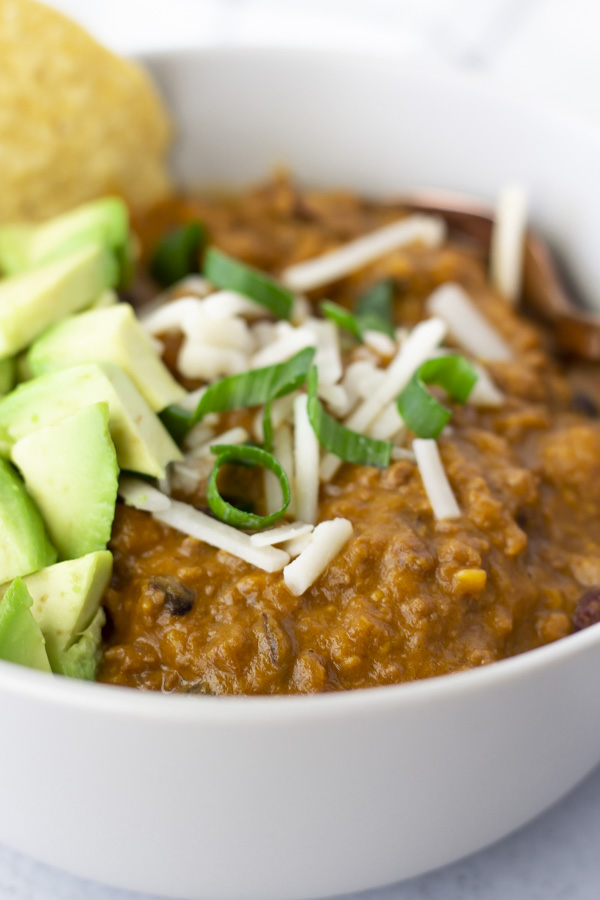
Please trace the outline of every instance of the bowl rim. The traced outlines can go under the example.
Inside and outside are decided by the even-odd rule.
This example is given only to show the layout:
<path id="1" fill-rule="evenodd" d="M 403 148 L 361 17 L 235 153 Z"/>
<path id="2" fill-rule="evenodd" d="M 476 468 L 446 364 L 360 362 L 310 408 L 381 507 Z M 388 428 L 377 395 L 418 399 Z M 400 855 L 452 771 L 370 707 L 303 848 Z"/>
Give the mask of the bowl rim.
<path id="1" fill-rule="evenodd" d="M 447 701 L 453 698 L 502 687 L 565 663 L 595 647 L 600 653 L 600 622 L 549 644 L 480 667 L 403 683 L 312 694 L 237 695 L 192 697 L 184 693 L 139 690 L 121 685 L 82 681 L 38 671 L 0 660 L 0 697 L 5 694 L 31 701 L 137 721 L 160 720 L 164 722 L 213 724 L 223 726 L 282 724 L 322 720 L 334 722 L 360 715 L 377 717 L 383 712 Z"/>
<path id="2" fill-rule="evenodd" d="M 314 694 L 240 695 L 191 697 L 183 694 L 139 690 L 118 685 L 83 681 L 48 674 L 0 660 L 0 697 L 7 694 L 24 699 L 139 721 L 161 720 L 169 722 L 255 726 L 276 722 L 290 724 L 308 719 L 337 721 L 359 714 L 377 716 L 383 711 L 429 703 L 508 684 L 570 660 L 597 645 L 600 653 L 600 627 L 599 623 L 553 642 L 480 667 L 403 683 Z M 397 58 L 388 53 L 378 54 L 371 49 L 289 47 L 224 43 L 211 46 L 156 49 L 135 54 L 134 58 L 152 69 L 154 63 L 195 57 L 260 59 L 268 57 L 307 64 L 314 60 L 387 66 L 400 73 L 409 71 L 421 81 L 443 83 L 445 89 L 455 86 L 476 95 L 491 98 L 538 117 L 550 118 L 586 133 L 588 139 L 600 140 L 600 128 L 581 114 L 521 96 L 516 97 L 496 82 L 452 69 L 443 63 L 432 67 L 429 60 Z"/>

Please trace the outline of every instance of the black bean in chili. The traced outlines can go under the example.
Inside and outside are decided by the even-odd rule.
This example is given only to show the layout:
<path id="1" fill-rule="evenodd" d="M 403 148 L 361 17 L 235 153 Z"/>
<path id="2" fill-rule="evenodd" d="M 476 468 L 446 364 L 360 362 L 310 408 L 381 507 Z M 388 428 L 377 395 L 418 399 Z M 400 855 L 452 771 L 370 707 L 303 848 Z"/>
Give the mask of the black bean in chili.
<path id="1" fill-rule="evenodd" d="M 190 612 L 193 607 L 196 597 L 196 592 L 184 584 L 174 576 L 170 575 L 157 575 L 152 578 L 149 583 L 150 589 L 164 594 L 164 606 L 172 615 L 181 616 Z"/>
<path id="2" fill-rule="evenodd" d="M 596 403 L 589 395 L 581 391 L 576 391 L 573 396 L 572 401 L 572 406 L 573 410 L 589 418 L 599 418 L 600 412 Z"/>
<path id="3" fill-rule="evenodd" d="M 575 630 L 578 631 L 600 622 L 600 587 L 595 587 L 586 591 L 581 597 L 578 602 L 573 615 L 573 625 Z"/>

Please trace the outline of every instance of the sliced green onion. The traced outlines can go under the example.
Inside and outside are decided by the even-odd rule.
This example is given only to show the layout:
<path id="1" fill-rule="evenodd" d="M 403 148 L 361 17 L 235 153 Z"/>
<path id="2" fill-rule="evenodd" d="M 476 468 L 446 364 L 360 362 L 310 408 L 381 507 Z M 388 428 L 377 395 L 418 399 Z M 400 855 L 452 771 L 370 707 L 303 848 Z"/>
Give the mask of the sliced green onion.
<path id="1" fill-rule="evenodd" d="M 193 416 L 191 412 L 176 405 L 171 405 L 160 412 L 159 417 L 168 432 L 178 445 L 182 444 L 184 439 L 194 423 Z"/>
<path id="2" fill-rule="evenodd" d="M 222 289 L 233 290 L 246 296 L 268 309 L 275 316 L 282 319 L 290 319 L 294 303 L 294 295 L 288 290 L 264 273 L 237 260 L 227 255 L 213 246 L 208 248 L 204 258 L 203 273 L 208 280 Z"/>
<path id="3" fill-rule="evenodd" d="M 394 339 L 393 316 L 393 301 L 394 293 L 393 282 L 389 279 L 384 279 L 376 284 L 359 299 L 354 313 L 331 301 L 323 301 L 320 305 L 323 315 L 333 321 L 341 328 L 346 330 L 358 340 L 363 341 L 366 331 L 380 331 Z"/>
<path id="4" fill-rule="evenodd" d="M 398 409 L 407 427 L 419 438 L 437 438 L 451 417 L 451 412 L 434 398 L 427 389 L 425 385 L 434 384 L 443 388 L 452 400 L 462 403 L 466 402 L 477 380 L 477 375 L 473 367 L 465 357 L 459 354 L 452 354 L 430 360 L 421 365 L 397 399 Z"/>
<path id="5" fill-rule="evenodd" d="M 263 445 L 265 450 L 272 452 L 274 444 L 274 431 L 271 414 L 272 410 L 272 401 L 269 401 L 265 406 L 263 418 Z"/>
<path id="6" fill-rule="evenodd" d="M 163 287 L 168 287 L 184 278 L 188 275 L 199 271 L 200 265 L 200 254 L 206 240 L 206 230 L 200 222 L 190 222 L 168 232 L 161 240 L 155 249 L 149 267 L 151 277 Z"/>
<path id="7" fill-rule="evenodd" d="M 286 362 L 253 370 L 237 375 L 227 377 L 212 385 L 206 390 L 192 416 L 191 424 L 197 423 L 204 415 L 213 412 L 223 412 L 266 404 L 299 388 L 305 382 L 316 350 L 310 347 L 302 350 Z"/>
<path id="8" fill-rule="evenodd" d="M 308 415 L 313 429 L 321 445 L 344 461 L 361 465 L 369 465 L 385 468 L 389 465 L 392 447 L 391 442 L 374 439 L 347 428 L 332 417 L 326 412 L 317 395 L 318 374 L 316 367 L 312 367 L 308 377 Z"/>
<path id="9" fill-rule="evenodd" d="M 331 301 L 324 301 L 320 303 L 320 308 L 324 316 L 332 321 L 339 327 L 347 331 L 351 334 L 358 340 L 362 340 L 362 334 L 357 319 L 350 311 L 338 304 Z"/>
<path id="10" fill-rule="evenodd" d="M 290 487 L 286 472 L 275 457 L 264 449 L 248 445 L 216 445 L 210 449 L 217 456 L 207 485 L 207 501 L 211 510 L 217 518 L 230 525 L 241 528 L 262 529 L 275 523 L 283 516 L 290 502 Z M 220 468 L 227 464 L 262 467 L 272 472 L 278 480 L 282 491 L 282 505 L 278 511 L 266 516 L 260 516 L 237 507 L 224 500 L 219 491 L 217 482 Z"/>
<path id="11" fill-rule="evenodd" d="M 388 278 L 380 281 L 365 292 L 359 299 L 356 306 L 355 315 L 359 322 L 362 334 L 369 330 L 381 331 L 390 337 L 394 338 L 394 282 Z"/>

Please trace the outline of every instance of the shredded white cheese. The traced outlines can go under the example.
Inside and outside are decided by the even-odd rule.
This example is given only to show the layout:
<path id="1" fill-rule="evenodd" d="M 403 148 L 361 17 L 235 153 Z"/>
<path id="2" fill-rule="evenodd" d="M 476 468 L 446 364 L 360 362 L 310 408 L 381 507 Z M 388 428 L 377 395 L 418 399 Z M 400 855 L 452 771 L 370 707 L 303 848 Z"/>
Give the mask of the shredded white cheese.
<path id="1" fill-rule="evenodd" d="M 234 349 L 248 355 L 254 352 L 256 345 L 254 336 L 246 321 L 240 318 L 215 318 L 206 314 L 202 307 L 187 315 L 181 329 L 190 341 L 215 347 L 221 347 Z"/>
<path id="2" fill-rule="evenodd" d="M 175 490 L 181 490 L 188 494 L 195 492 L 200 486 L 202 482 L 208 479 L 214 464 L 214 459 L 205 458 L 201 460 L 193 460 L 188 463 L 184 462 L 178 462 L 171 465 L 169 472 L 169 480 L 168 493 L 172 493 Z"/>
<path id="3" fill-rule="evenodd" d="M 378 387 L 362 402 L 346 420 L 345 425 L 349 428 L 360 433 L 367 433 L 369 428 L 382 411 L 404 388 L 417 368 L 428 358 L 445 336 L 446 330 L 445 323 L 439 318 L 433 318 L 418 324 L 411 332 L 384 373 Z M 325 482 L 332 479 L 343 462 L 331 452 L 324 456 L 320 468 L 320 479 Z"/>
<path id="4" fill-rule="evenodd" d="M 340 351 L 338 329 L 334 323 L 328 320 L 322 320 L 312 317 L 306 320 L 306 326 L 316 337 L 316 353 L 314 359 L 314 364 L 318 370 L 318 379 L 320 384 L 335 385 L 341 378 L 343 371 Z"/>
<path id="5" fill-rule="evenodd" d="M 348 414 L 352 406 L 349 396 L 343 386 L 339 384 L 329 384 L 319 382 L 317 388 L 318 397 L 327 405 L 333 414 L 339 417 L 343 417 Z"/>
<path id="6" fill-rule="evenodd" d="M 153 513 L 154 518 L 185 534 L 231 554 L 267 572 L 281 571 L 289 561 L 290 557 L 285 551 L 271 547 L 257 547 L 252 544 L 248 535 L 224 523 L 214 519 L 185 503 L 173 500 L 170 509 Z"/>
<path id="7" fill-rule="evenodd" d="M 305 326 L 300 326 L 295 328 L 286 322 L 279 322 L 275 327 L 275 339 L 262 348 L 251 357 L 249 368 L 254 369 L 281 363 L 286 361 L 299 352 L 307 347 L 315 347 L 317 342 L 315 334 Z"/>
<path id="8" fill-rule="evenodd" d="M 202 309 L 202 302 L 198 297 L 186 296 L 161 305 L 155 308 L 150 312 L 140 317 L 140 322 L 150 335 L 155 335 L 165 332 L 177 330 L 184 331 L 184 325 L 190 315 L 194 315 Z"/>
<path id="9" fill-rule="evenodd" d="M 380 356 L 386 359 L 392 357 L 395 353 L 397 349 L 396 343 L 386 334 L 382 332 L 373 330 L 367 330 L 364 335 L 364 343 L 371 349 Z"/>
<path id="10" fill-rule="evenodd" d="M 282 549 L 289 554 L 290 558 L 294 559 L 296 557 L 309 545 L 311 541 L 312 533 L 307 533 L 291 539 L 282 544 Z"/>
<path id="11" fill-rule="evenodd" d="M 187 459 L 193 459 L 203 457 L 211 457 L 211 447 L 222 444 L 235 445 L 239 445 L 244 443 L 250 438 L 247 430 L 240 426 L 236 426 L 215 436 L 211 436 L 203 443 L 198 443 L 186 456 Z"/>
<path id="12" fill-rule="evenodd" d="M 201 398 L 206 393 L 207 387 L 202 387 L 187 393 L 178 403 L 179 406 L 189 412 L 194 412 Z"/>
<path id="13" fill-rule="evenodd" d="M 436 519 L 451 519 L 460 517 L 461 513 L 457 502 L 444 470 L 436 441 L 431 439 L 414 439 L 413 444 L 413 449 L 425 489 Z"/>
<path id="14" fill-rule="evenodd" d="M 432 216 L 420 215 L 413 215 L 382 227 L 323 255 L 287 268 L 282 275 L 282 281 L 289 288 L 296 291 L 309 291 L 327 284 L 346 276 L 396 249 L 415 243 L 421 243 L 431 247 L 440 246 L 444 241 L 446 230 L 443 220 Z"/>
<path id="15" fill-rule="evenodd" d="M 255 546 L 265 546 L 281 544 L 289 540 L 290 541 L 298 537 L 309 534 L 313 531 L 314 526 L 310 524 L 299 522 L 294 522 L 254 534 L 250 538 L 250 542 Z"/>
<path id="16" fill-rule="evenodd" d="M 400 446 L 394 446 L 392 449 L 391 456 L 392 460 L 397 461 L 409 461 L 414 463 L 416 462 L 416 458 L 413 450 L 411 449 Z"/>
<path id="17" fill-rule="evenodd" d="M 177 367 L 180 373 L 186 377 L 192 379 L 196 378 L 212 382 L 220 377 L 244 373 L 248 368 L 248 357 L 238 350 L 224 347 L 217 347 L 200 343 L 189 338 L 185 338 L 181 345 L 178 356 Z"/>
<path id="18" fill-rule="evenodd" d="M 506 361 L 512 359 L 512 352 L 509 346 L 477 308 L 462 287 L 453 283 L 446 283 L 437 288 L 426 301 L 428 310 L 445 321 L 453 337 L 461 347 L 476 358 L 491 361 Z"/>
<path id="19" fill-rule="evenodd" d="M 368 436 L 381 440 L 391 440 L 397 436 L 405 433 L 406 429 L 402 418 L 398 410 L 396 402 L 392 401 L 384 407 L 382 411 L 372 423 L 368 431 Z"/>
<path id="20" fill-rule="evenodd" d="M 359 360 L 350 364 L 345 371 L 342 381 L 342 385 L 346 391 L 353 406 L 360 399 L 364 399 L 371 395 L 379 386 L 385 376 L 385 370 L 377 367 L 373 362 L 366 360 Z"/>
<path id="21" fill-rule="evenodd" d="M 207 296 L 202 305 L 202 309 L 205 314 L 215 319 L 229 319 L 237 316 L 241 316 L 250 319 L 264 318 L 266 314 L 265 307 L 246 296 L 230 290 L 219 290 Z"/>
<path id="22" fill-rule="evenodd" d="M 152 512 L 160 512 L 168 510 L 171 506 L 171 500 L 163 493 L 142 480 L 131 477 L 123 477 L 119 480 L 118 491 L 119 495 L 126 505 L 130 506 L 143 511 Z"/>
<path id="23" fill-rule="evenodd" d="M 505 398 L 504 394 L 497 388 L 488 372 L 483 366 L 476 362 L 471 362 L 478 378 L 470 394 L 467 402 L 475 406 L 496 408 L 504 404 Z"/>
<path id="24" fill-rule="evenodd" d="M 284 568 L 283 575 L 284 581 L 289 591 L 295 596 L 300 596 L 311 587 L 324 571 L 332 560 L 336 557 L 352 535 L 353 527 L 349 520 L 342 518 L 336 518 L 317 525 L 306 548 L 290 563 Z"/>
<path id="25" fill-rule="evenodd" d="M 287 511 L 289 515 L 295 514 L 296 500 L 294 469 L 293 443 L 292 428 L 285 422 L 275 431 L 273 441 L 273 454 L 284 470 L 288 478 L 291 496 Z M 275 474 L 267 469 L 263 469 L 264 479 L 265 503 L 267 514 L 272 514 L 281 508 L 282 502 L 282 492 L 280 483 Z"/>
<path id="26" fill-rule="evenodd" d="M 370 396 L 366 398 L 350 416 L 345 424 L 353 430 L 364 433 L 383 408 L 401 392 L 419 366 L 429 357 L 431 353 L 444 339 L 446 332 L 445 323 L 439 318 L 432 318 L 418 324 L 411 332 L 384 373 L 381 383 Z"/>
<path id="27" fill-rule="evenodd" d="M 516 304 L 520 297 L 523 273 L 523 263 L 526 233 L 528 197 L 524 189 L 516 185 L 510 185 L 503 189 L 498 197 L 490 250 L 490 278 L 493 286 L 509 303 Z"/>
<path id="28" fill-rule="evenodd" d="M 214 436 L 214 429 L 208 425 L 202 420 L 195 425 L 191 429 L 186 436 L 183 445 L 184 453 L 191 451 L 210 441 Z"/>
<path id="29" fill-rule="evenodd" d="M 319 490 L 319 443 L 308 417 L 307 406 L 308 397 L 304 394 L 295 397 L 294 408 L 294 454 L 296 494 L 296 516 L 302 521 L 313 524 L 316 522 Z"/>

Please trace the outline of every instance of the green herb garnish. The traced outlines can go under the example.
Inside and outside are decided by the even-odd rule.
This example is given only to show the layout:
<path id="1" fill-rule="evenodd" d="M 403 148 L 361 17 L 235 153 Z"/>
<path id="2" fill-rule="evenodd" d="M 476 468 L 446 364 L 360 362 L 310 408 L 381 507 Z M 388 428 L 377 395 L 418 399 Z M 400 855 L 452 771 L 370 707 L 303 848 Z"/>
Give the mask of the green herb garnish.
<path id="1" fill-rule="evenodd" d="M 320 305 L 323 315 L 333 321 L 341 328 L 349 332 L 359 341 L 363 341 L 366 332 L 373 331 L 382 332 L 394 339 L 393 314 L 393 302 L 394 292 L 393 283 L 389 278 L 379 282 L 362 295 L 358 302 L 354 313 L 331 301 L 323 301 Z"/>
<path id="2" fill-rule="evenodd" d="M 206 278 L 221 289 L 237 291 L 263 306 L 276 317 L 282 319 L 290 319 L 294 303 L 294 295 L 288 290 L 264 273 L 237 260 L 227 255 L 213 246 L 208 248 L 204 258 L 203 272 Z"/>
<path id="3" fill-rule="evenodd" d="M 434 384 L 443 388 L 452 400 L 462 403 L 466 402 L 477 380 L 477 375 L 471 363 L 461 354 L 453 354 L 432 359 L 421 365 L 397 399 L 397 407 L 407 427 L 419 438 L 437 438 L 451 417 L 451 412 L 431 395 L 426 386 Z"/>
<path id="4" fill-rule="evenodd" d="M 189 222 L 170 231 L 163 237 L 155 249 L 149 267 L 150 274 L 155 281 L 163 287 L 169 287 L 190 274 L 199 272 L 201 251 L 206 241 L 206 230 L 200 222 Z"/>
<path id="5" fill-rule="evenodd" d="M 308 399 L 307 412 L 313 429 L 321 445 L 344 461 L 361 465 L 369 465 L 385 468 L 389 465 L 392 447 L 391 442 L 378 440 L 361 434 L 346 427 L 332 417 L 326 412 L 317 395 L 318 374 L 316 367 L 312 367 L 308 377 Z"/>
<path id="6" fill-rule="evenodd" d="M 227 377 L 213 384 L 206 390 L 192 416 L 192 423 L 200 421 L 204 415 L 214 412 L 223 412 L 252 407 L 266 404 L 299 388 L 306 380 L 315 352 L 314 348 L 310 347 L 302 350 L 286 362 L 252 370 L 241 374 Z"/>
<path id="7" fill-rule="evenodd" d="M 210 450 L 217 456 L 210 476 L 207 488 L 207 501 L 211 510 L 217 518 L 230 525 L 246 529 L 262 529 L 275 523 L 284 515 L 290 501 L 290 486 L 285 470 L 272 454 L 261 448 L 249 445 L 215 445 Z M 220 468 L 227 463 L 248 466 L 256 466 L 269 470 L 277 477 L 282 493 L 282 505 L 278 511 L 266 516 L 261 516 L 237 507 L 223 499 L 218 488 L 218 476 Z"/>

